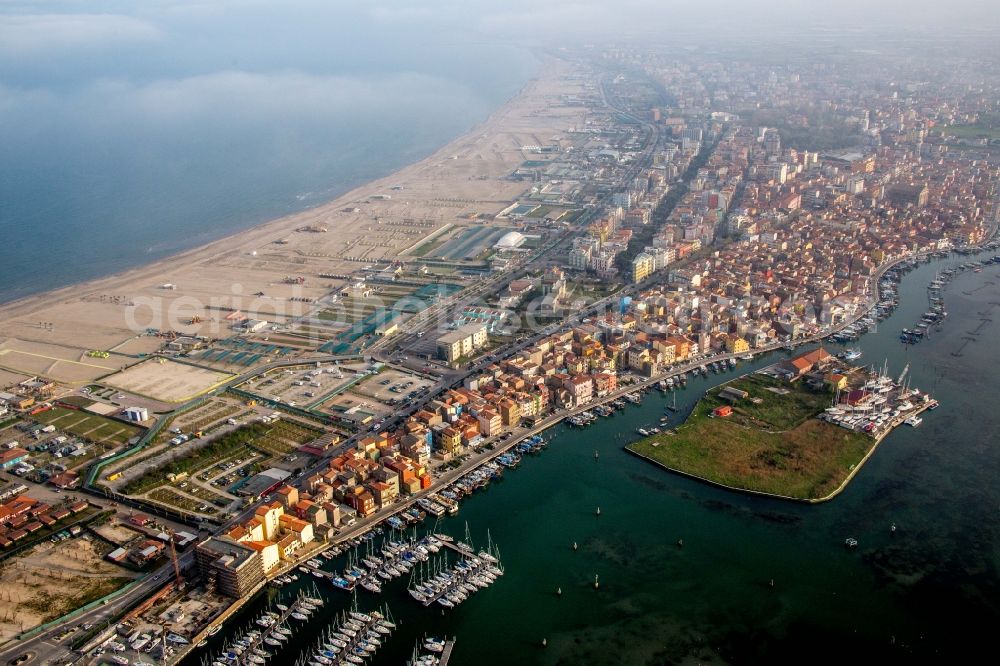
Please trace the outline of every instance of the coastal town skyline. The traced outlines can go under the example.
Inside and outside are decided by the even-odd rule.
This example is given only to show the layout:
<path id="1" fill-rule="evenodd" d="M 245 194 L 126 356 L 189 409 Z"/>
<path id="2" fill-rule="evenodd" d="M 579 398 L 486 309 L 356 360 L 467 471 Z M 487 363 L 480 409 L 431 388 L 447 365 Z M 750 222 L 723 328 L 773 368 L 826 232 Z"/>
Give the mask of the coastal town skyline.
<path id="1" fill-rule="evenodd" d="M 983 628 L 1000 616 L 995 540 L 994 418 L 978 397 L 999 389 L 991 340 L 1000 254 L 1000 69 L 995 44 L 1000 12 L 987 2 L 843 2 L 823 13 L 797 0 L 680 2 L 385 2 L 343 7 L 303 0 L 280 7 L 252 2 L 0 6 L 0 228 L 6 234 L 0 298 L 0 655 L 13 664 L 248 664 L 667 663 L 800 663 L 809 640 L 838 643 L 820 664 L 861 653 L 885 662 L 921 663 L 981 649 Z"/>

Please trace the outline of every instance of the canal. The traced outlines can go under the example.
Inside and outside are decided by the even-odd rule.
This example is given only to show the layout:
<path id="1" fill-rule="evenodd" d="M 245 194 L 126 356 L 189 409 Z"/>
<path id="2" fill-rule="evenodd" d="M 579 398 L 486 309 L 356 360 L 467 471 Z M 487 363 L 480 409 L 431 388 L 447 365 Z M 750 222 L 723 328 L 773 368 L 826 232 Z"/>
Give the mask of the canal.
<path id="1" fill-rule="evenodd" d="M 406 594 L 407 576 L 386 585 L 382 594 L 356 593 L 361 610 L 387 604 L 400 626 L 369 663 L 403 665 L 422 635 L 458 637 L 451 666 L 506 664 L 829 663 L 857 658 L 914 663 L 950 658 L 986 643 L 1000 616 L 1000 499 L 997 395 L 1000 390 L 996 347 L 1000 268 L 993 266 L 955 278 L 944 293 L 949 319 L 918 346 L 901 345 L 899 329 L 912 326 L 927 308 L 926 286 L 939 270 L 971 259 L 956 256 L 922 265 L 902 279 L 899 309 L 856 344 L 865 354 L 857 363 L 887 364 L 894 377 L 908 364 L 912 384 L 933 394 L 942 404 L 917 428 L 902 427 L 889 436 L 844 493 L 829 503 L 811 506 L 737 494 L 672 475 L 626 453 L 622 447 L 637 438 L 636 428 L 657 423 L 673 395 L 650 392 L 641 405 L 629 407 L 582 430 L 562 425 L 549 430 L 550 446 L 463 502 L 458 516 L 442 519 L 436 530 L 461 538 L 467 522 L 478 550 L 488 533 L 498 545 L 507 575 L 454 610 L 420 606 Z M 303 582 L 318 585 L 327 601 L 323 616 L 347 607 L 353 596 L 301 575 L 299 584 L 265 591 L 186 663 L 194 664 L 217 652 L 231 632 L 247 626 L 269 604 L 292 598 Z M 708 387 L 781 358 L 783 351 L 740 365 L 736 372 L 690 379 L 686 389 L 676 392 L 678 412 L 669 416 L 676 425 Z M 272 663 L 295 663 L 330 618 L 313 616 Z M 860 541 L 853 551 L 842 545 L 848 535 Z M 343 558 L 324 564 L 330 571 L 343 566 Z"/>

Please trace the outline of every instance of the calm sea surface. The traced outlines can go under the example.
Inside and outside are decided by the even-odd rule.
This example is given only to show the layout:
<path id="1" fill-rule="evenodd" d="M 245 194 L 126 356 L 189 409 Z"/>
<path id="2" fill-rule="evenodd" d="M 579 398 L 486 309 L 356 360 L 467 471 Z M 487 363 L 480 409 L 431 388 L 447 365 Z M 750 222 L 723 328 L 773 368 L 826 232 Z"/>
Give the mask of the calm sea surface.
<path id="1" fill-rule="evenodd" d="M 945 293 L 949 319 L 922 344 L 906 348 L 897 341 L 900 328 L 912 326 L 927 306 L 925 287 L 939 269 L 967 260 L 958 257 L 921 266 L 903 280 L 898 311 L 861 341 L 865 363 L 887 363 L 894 376 L 908 363 L 913 385 L 932 392 L 942 403 L 918 428 L 903 427 L 890 435 L 843 494 L 828 504 L 807 506 L 744 496 L 671 475 L 627 454 L 622 447 L 637 437 L 635 428 L 658 421 L 670 397 L 651 392 L 643 402 L 583 430 L 556 427 L 550 447 L 464 502 L 458 516 L 442 520 L 438 530 L 462 537 L 467 522 L 478 547 L 488 531 L 499 546 L 507 575 L 451 612 L 420 607 L 407 595 L 405 579 L 389 584 L 378 598 L 359 590 L 358 603 L 363 609 L 387 602 L 401 626 L 370 663 L 403 664 L 422 635 L 458 636 L 453 664 L 656 664 L 679 663 L 790 664 L 880 660 L 884 663 L 942 663 L 987 642 L 1000 617 L 998 558 L 1000 502 L 997 396 L 1000 386 L 995 345 L 999 268 L 955 278 Z M 328 603 L 321 617 L 304 626 L 280 659 L 291 664 L 336 611 L 351 603 L 348 594 L 323 586 Z M 266 590 L 232 626 L 245 625 L 271 602 L 291 598 L 298 589 Z M 678 407 L 690 408 L 705 389 L 731 375 L 690 380 L 687 389 L 676 393 Z M 776 354 L 741 366 L 741 372 L 759 367 L 780 357 Z M 207 649 L 219 647 L 230 632 L 218 634 Z M 850 535 L 860 541 L 851 552 L 842 543 Z M 591 587 L 595 574 L 600 576 L 600 590 Z"/>
<path id="2" fill-rule="evenodd" d="M 540 62 L 527 50 L 484 41 L 472 34 L 442 36 L 440 27 L 382 17 L 366 6 L 338 3 L 316 4 L 304 15 L 281 3 L 196 3 L 190 8 L 95 0 L 79 15 L 59 2 L 19 3 L 0 10 L 0 34 L 17 36 L 0 44 L 0 302 L 115 272 L 161 258 L 277 217 L 323 203 L 351 188 L 420 159 L 477 125 L 535 75 Z"/>

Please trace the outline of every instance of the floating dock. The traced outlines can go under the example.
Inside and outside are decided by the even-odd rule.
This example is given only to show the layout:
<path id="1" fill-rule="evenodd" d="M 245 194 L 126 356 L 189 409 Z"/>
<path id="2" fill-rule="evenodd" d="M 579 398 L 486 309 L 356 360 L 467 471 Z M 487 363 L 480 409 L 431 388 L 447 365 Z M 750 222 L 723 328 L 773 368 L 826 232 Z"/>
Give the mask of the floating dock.
<path id="1" fill-rule="evenodd" d="M 453 649 L 455 645 L 456 639 L 447 639 L 444 648 L 439 659 L 439 666 L 447 666 L 452 654 Z"/>

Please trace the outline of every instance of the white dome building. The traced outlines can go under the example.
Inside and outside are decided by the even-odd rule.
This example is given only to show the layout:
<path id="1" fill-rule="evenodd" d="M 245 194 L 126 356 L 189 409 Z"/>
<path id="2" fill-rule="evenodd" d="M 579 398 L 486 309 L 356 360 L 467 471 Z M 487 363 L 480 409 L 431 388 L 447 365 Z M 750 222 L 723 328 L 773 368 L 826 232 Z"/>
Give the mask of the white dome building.
<path id="1" fill-rule="evenodd" d="M 505 250 L 514 249 L 522 245 L 526 239 L 520 232 L 515 231 L 511 231 L 502 236 L 493 246 L 497 249 Z"/>

